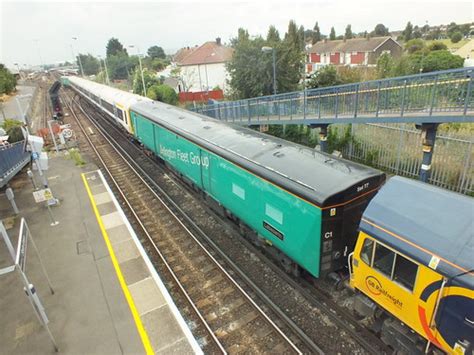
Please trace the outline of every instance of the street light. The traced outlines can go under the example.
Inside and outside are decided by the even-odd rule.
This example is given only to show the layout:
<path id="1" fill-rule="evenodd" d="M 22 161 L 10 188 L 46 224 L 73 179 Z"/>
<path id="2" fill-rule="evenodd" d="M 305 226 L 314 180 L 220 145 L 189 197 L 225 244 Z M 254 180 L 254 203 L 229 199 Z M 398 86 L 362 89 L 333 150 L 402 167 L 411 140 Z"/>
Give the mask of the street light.
<path id="1" fill-rule="evenodd" d="M 141 55 L 138 47 L 135 48 L 137 48 L 137 52 L 138 56 L 140 69 L 141 73 L 142 82 L 144 94 L 144 96 L 147 96 L 146 88 L 144 78 L 142 66 L 141 59 Z M 136 46 L 134 45 L 129 45 L 129 48 L 133 48 Z"/>
<path id="2" fill-rule="evenodd" d="M 21 80 L 22 78 L 21 71 L 20 67 L 18 63 L 14 63 L 15 67 L 16 66 L 18 70 L 18 73 Z"/>
<path id="3" fill-rule="evenodd" d="M 80 54 L 77 57 L 78 59 L 81 72 L 81 76 L 84 77 L 84 73 L 81 59 Z M 73 54 L 73 55 L 75 59 L 73 45 L 71 43 L 71 47 Z M 79 39 L 76 37 L 72 37 L 72 40 L 76 41 Z"/>
<path id="4" fill-rule="evenodd" d="M 262 52 L 272 52 L 273 62 L 273 87 L 274 95 L 278 94 L 277 93 L 276 74 L 276 53 L 275 48 L 274 48 L 266 46 L 262 47 Z"/>
<path id="5" fill-rule="evenodd" d="M 98 56 L 100 65 L 102 71 L 102 66 L 101 62 L 103 59 L 104 63 L 105 73 L 104 83 L 107 83 L 110 87 L 110 82 L 108 72 L 106 60 L 105 58 L 101 59 L 103 58 L 99 55 Z"/>

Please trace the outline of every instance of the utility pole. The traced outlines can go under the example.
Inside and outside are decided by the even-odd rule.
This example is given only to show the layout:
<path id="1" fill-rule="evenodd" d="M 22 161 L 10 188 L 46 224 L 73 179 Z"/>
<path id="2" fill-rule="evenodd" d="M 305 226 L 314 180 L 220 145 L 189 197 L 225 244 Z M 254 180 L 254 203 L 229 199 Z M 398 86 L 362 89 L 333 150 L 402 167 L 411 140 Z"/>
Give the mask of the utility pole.
<path id="1" fill-rule="evenodd" d="M 147 96 L 146 88 L 144 78 L 143 70 L 141 60 L 141 55 L 138 47 L 135 48 L 137 48 L 137 52 L 139 61 L 139 65 L 140 69 L 142 82 L 143 88 L 144 96 Z M 136 46 L 132 45 L 129 45 L 130 48 L 134 48 Z"/>
<path id="2" fill-rule="evenodd" d="M 275 96 L 277 93 L 276 71 L 276 52 L 275 48 L 266 46 L 262 47 L 262 49 L 263 52 L 272 52 L 273 66 L 273 90 Z"/>
<path id="3" fill-rule="evenodd" d="M 81 72 L 81 76 L 84 77 L 84 73 L 81 59 L 80 54 L 80 52 L 77 57 L 78 59 Z M 73 40 L 77 41 L 79 39 L 76 37 L 72 37 Z M 71 43 L 71 47 L 72 49 L 72 45 Z M 73 52 L 74 54 L 74 49 Z"/>

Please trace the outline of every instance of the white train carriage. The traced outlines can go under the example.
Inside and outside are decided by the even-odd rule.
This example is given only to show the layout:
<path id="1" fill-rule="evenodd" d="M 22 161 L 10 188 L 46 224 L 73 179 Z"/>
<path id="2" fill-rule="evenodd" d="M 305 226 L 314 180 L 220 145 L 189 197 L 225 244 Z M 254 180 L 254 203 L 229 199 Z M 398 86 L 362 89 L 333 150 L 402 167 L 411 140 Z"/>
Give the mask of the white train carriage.
<path id="1" fill-rule="evenodd" d="M 113 117 L 116 122 L 124 127 L 129 133 L 133 134 L 133 126 L 131 122 L 129 111 L 131 105 L 140 102 L 153 101 L 149 99 L 141 96 L 104 85 L 77 77 L 68 77 L 69 85 L 87 99 L 112 117 Z"/>

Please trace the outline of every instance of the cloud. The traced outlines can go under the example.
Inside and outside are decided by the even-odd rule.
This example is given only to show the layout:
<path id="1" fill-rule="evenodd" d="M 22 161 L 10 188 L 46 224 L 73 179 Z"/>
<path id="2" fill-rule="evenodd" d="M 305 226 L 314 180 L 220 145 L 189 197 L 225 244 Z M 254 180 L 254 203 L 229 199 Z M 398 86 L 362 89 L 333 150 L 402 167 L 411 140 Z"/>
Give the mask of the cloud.
<path id="1" fill-rule="evenodd" d="M 443 2 L 413 1 L 409 2 L 391 1 L 293 1 L 256 1 L 248 2 L 222 1 L 128 2 L 122 1 L 110 2 L 47 2 L 43 1 L 21 2 L 4 1 L 0 6 L 1 31 L 0 50 L 0 61 L 10 66 L 16 62 L 32 65 L 40 63 L 40 54 L 44 63 L 51 63 L 72 59 L 71 44 L 73 44 L 75 52 L 90 53 L 94 55 L 105 54 L 105 46 L 109 38 L 116 37 L 125 45 L 134 44 L 143 52 L 152 45 L 160 45 L 168 52 L 172 52 L 184 46 L 193 46 L 220 36 L 224 42 L 235 36 L 239 27 L 244 27 L 253 35 L 265 35 L 269 26 L 273 24 L 283 35 L 291 18 L 298 24 L 311 29 L 317 20 L 323 33 L 328 33 L 332 25 L 338 33 L 343 33 L 345 26 L 350 23 L 355 33 L 373 29 L 377 23 L 383 23 L 392 30 L 403 29 L 408 20 L 417 25 L 448 23 L 454 21 L 460 23 L 472 21 L 473 6 L 471 2 L 455 2 L 447 0 Z M 74 42 L 71 37 L 79 37 Z"/>

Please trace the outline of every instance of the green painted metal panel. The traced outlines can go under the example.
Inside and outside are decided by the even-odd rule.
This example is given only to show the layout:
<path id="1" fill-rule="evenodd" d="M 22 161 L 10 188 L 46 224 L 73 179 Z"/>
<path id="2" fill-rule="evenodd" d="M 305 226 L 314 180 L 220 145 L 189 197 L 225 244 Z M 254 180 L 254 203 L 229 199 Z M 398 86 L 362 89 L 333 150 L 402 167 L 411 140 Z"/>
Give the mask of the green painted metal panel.
<path id="1" fill-rule="evenodd" d="M 216 155 L 211 154 L 211 195 L 258 233 L 316 277 L 319 276 L 321 222 L 321 210 L 308 203 Z"/>
<path id="2" fill-rule="evenodd" d="M 149 149 L 156 153 L 157 151 L 155 146 L 154 127 L 153 129 L 154 124 L 149 120 L 144 118 L 139 115 L 132 113 L 135 117 L 134 124 L 135 134 L 142 144 L 143 144 Z"/>
<path id="3" fill-rule="evenodd" d="M 179 136 L 159 126 L 155 126 L 159 137 L 159 142 L 157 145 L 157 154 L 163 159 L 168 162 L 177 170 L 198 186 L 203 188 L 201 174 L 201 167 L 204 169 L 208 169 L 210 163 L 206 160 L 201 161 L 201 150 L 198 146 Z"/>

